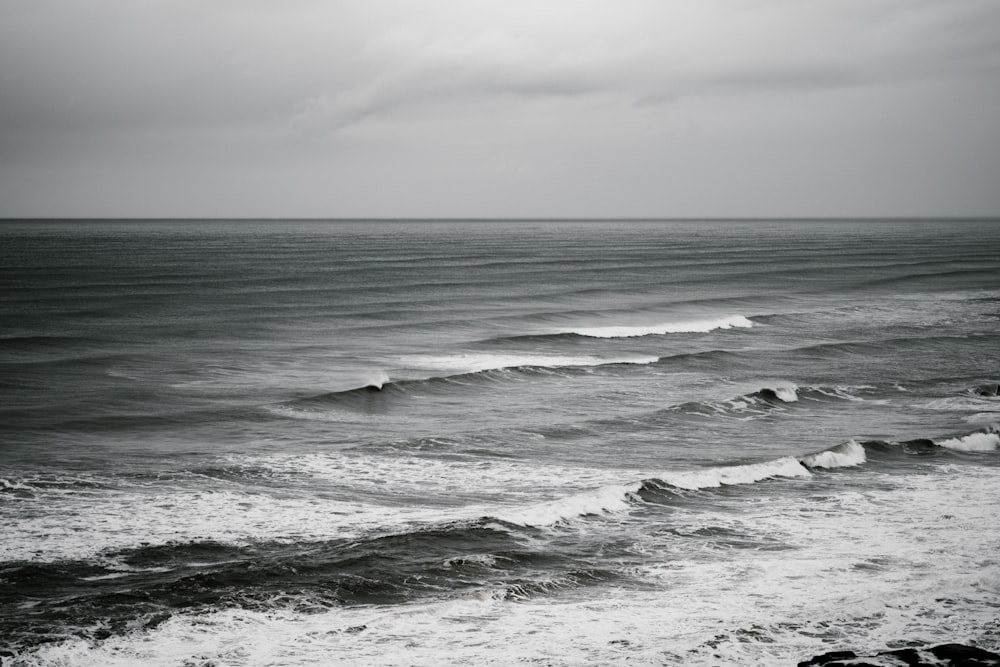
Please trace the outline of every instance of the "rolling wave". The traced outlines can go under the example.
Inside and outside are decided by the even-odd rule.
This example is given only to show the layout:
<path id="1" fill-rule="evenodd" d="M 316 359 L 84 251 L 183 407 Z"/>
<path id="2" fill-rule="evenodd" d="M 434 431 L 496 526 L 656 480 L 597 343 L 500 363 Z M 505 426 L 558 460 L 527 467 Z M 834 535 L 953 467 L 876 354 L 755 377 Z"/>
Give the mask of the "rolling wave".
<path id="1" fill-rule="evenodd" d="M 867 464 L 870 450 L 907 456 L 924 454 L 930 450 L 946 451 L 985 452 L 1000 449 L 1000 435 L 994 429 L 952 438 L 911 440 L 898 443 L 850 440 L 820 451 L 799 456 L 788 456 L 767 461 L 727 466 L 714 466 L 699 470 L 672 471 L 625 485 L 613 485 L 512 511 L 497 517 L 505 522 L 526 526 L 541 527 L 565 524 L 570 521 L 599 515 L 628 513 L 643 502 L 668 503 L 677 501 L 677 491 L 701 491 L 736 485 L 747 485 L 777 478 L 810 478 L 815 471 L 857 467 Z"/>
<path id="2" fill-rule="evenodd" d="M 801 464 L 808 468 L 836 468 L 857 466 L 866 462 L 867 458 L 865 447 L 854 440 L 849 441 L 823 451 L 803 456 L 798 459 Z"/>
<path id="3" fill-rule="evenodd" d="M 287 407 L 304 407 L 322 405 L 360 405 L 368 409 L 379 403 L 407 394 L 414 390 L 447 392 L 458 387 L 467 388 L 471 382 L 491 382 L 514 376 L 550 375 L 555 374 L 569 376 L 586 369 L 626 365 L 644 365 L 657 363 L 661 357 L 632 355 L 614 358 L 590 356 L 480 354 L 414 358 L 411 362 L 420 367 L 442 371 L 447 374 L 416 378 L 392 379 L 382 372 L 368 385 L 296 399 L 283 405 Z"/>
<path id="4" fill-rule="evenodd" d="M 994 432 L 977 432 L 965 436 L 934 441 L 937 446 L 953 450 L 967 452 L 979 452 L 994 451 L 1000 448 L 1000 435 Z"/>
<path id="5" fill-rule="evenodd" d="M 585 337 L 600 338 L 622 338 L 685 333 L 705 333 L 719 329 L 742 328 L 749 328 L 753 326 L 753 322 L 745 316 L 739 315 L 731 315 L 723 318 L 660 323 L 648 325 L 607 326 L 574 328 L 567 331 L 556 333 L 570 333 Z"/>
<path id="6" fill-rule="evenodd" d="M 778 382 L 753 392 L 728 399 L 721 400 L 689 401 L 667 408 L 667 412 L 706 417 L 728 416 L 767 415 L 790 408 L 797 403 L 812 402 L 862 401 L 862 388 L 815 386 L 800 387 L 790 382 Z"/>
<path id="7" fill-rule="evenodd" d="M 427 369 L 436 366 L 446 374 L 417 378 L 391 379 L 383 373 L 369 384 L 348 389 L 299 398 L 279 405 L 279 414 L 296 417 L 295 409 L 336 405 L 376 411 L 387 407 L 390 402 L 418 390 L 424 393 L 447 393 L 456 390 L 466 391 L 472 386 L 521 377 L 553 376 L 571 377 L 580 373 L 590 373 L 591 369 L 658 364 L 711 365 L 733 363 L 734 353 L 723 350 L 709 350 L 701 352 L 661 356 L 625 356 L 614 358 L 587 356 L 521 355 L 462 355 L 422 358 Z M 803 399 L 813 401 L 844 400 L 864 400 L 852 394 L 852 388 L 819 386 L 800 388 L 790 382 L 778 382 L 752 393 L 721 401 L 690 401 L 671 407 L 671 411 L 701 415 L 729 414 L 750 409 L 768 409 L 785 406 Z M 457 371 L 449 374 L 448 369 Z"/>
<path id="8" fill-rule="evenodd" d="M 648 355 L 631 355 L 612 358 L 590 355 L 539 354 L 484 353 L 465 353 L 446 355 L 414 355 L 403 358 L 406 364 L 419 368 L 456 374 L 472 374 L 505 369 L 549 369 L 578 368 L 632 364 L 643 365 L 657 362 L 660 357 Z"/>

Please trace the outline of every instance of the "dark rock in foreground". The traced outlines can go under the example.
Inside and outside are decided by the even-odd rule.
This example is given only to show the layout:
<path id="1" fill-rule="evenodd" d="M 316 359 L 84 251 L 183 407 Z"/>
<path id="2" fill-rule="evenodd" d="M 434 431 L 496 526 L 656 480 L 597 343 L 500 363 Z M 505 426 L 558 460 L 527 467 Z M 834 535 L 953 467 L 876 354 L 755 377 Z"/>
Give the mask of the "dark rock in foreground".
<path id="1" fill-rule="evenodd" d="M 944 644 L 939 646 L 917 649 L 911 648 L 887 651 L 870 656 L 859 656 L 851 651 L 836 651 L 820 655 L 799 663 L 799 667 L 896 667 L 902 665 L 912 667 L 1000 667 L 1000 655 L 983 649 L 957 644 Z"/>

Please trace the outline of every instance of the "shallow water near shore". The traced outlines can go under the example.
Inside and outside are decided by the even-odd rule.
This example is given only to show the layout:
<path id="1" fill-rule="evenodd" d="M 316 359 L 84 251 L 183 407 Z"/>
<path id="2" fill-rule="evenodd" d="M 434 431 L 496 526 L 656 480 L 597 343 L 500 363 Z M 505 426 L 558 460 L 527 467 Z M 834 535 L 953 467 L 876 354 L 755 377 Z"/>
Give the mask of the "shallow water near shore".
<path id="1" fill-rule="evenodd" d="M 864 652 L 954 641 L 1000 650 L 1000 464 L 1000 221 L 8 221 L 0 223 L 0 646 L 4 665 L 393 665 L 788 664 L 840 647 Z"/>

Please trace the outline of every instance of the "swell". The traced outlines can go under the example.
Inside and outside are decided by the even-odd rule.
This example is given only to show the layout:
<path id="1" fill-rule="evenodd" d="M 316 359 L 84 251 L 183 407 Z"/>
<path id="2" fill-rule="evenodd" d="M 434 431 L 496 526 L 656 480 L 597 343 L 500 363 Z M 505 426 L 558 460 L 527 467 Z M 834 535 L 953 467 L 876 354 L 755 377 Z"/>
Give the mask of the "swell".
<path id="1" fill-rule="evenodd" d="M 846 356 L 869 355 L 887 356 L 887 348 L 893 348 L 899 352 L 920 352 L 930 350 L 939 351 L 955 345 L 956 341 L 972 339 L 981 347 L 984 343 L 984 339 L 1000 339 L 1000 335 L 993 333 L 972 335 L 958 334 L 950 335 L 946 334 L 915 336 L 902 336 L 871 340 L 845 341 L 833 343 L 823 343 L 809 344 L 790 348 L 782 354 L 813 359 L 830 360 L 842 359 Z"/>
<path id="2" fill-rule="evenodd" d="M 675 414 L 705 417 L 743 416 L 756 414 L 767 415 L 801 406 L 807 403 L 837 403 L 847 401 L 862 401 L 864 396 L 872 391 L 868 388 L 851 387 L 813 386 L 800 387 L 790 382 L 779 382 L 753 392 L 722 400 L 687 401 L 667 408 L 660 414 Z"/>
<path id="3" fill-rule="evenodd" d="M 896 288 L 908 284 L 920 284 L 933 283 L 935 288 L 952 287 L 959 285 L 970 285 L 976 287 L 990 284 L 991 280 L 995 279 L 996 273 L 995 257 L 989 256 L 984 256 L 977 258 L 968 258 L 967 263 L 981 262 L 981 266 L 967 266 L 948 270 L 924 271 L 914 271 L 904 274 L 869 280 L 857 287 L 861 289 L 870 289 L 874 287 L 891 287 Z"/>
<path id="4" fill-rule="evenodd" d="M 445 395 L 456 390 L 467 391 L 470 386 L 485 386 L 513 378 L 557 376 L 567 378 L 591 373 L 593 368 L 606 368 L 657 363 L 661 359 L 654 357 L 632 357 L 605 359 L 566 356 L 553 358 L 550 363 L 542 363 L 545 359 L 540 358 L 538 363 L 517 363 L 515 359 L 511 366 L 499 361 L 484 369 L 412 379 L 391 379 L 386 376 L 368 385 L 296 399 L 280 404 L 285 407 L 300 408 L 339 406 L 369 409 L 378 408 L 418 391 L 435 395 Z"/>
<path id="5" fill-rule="evenodd" d="M 740 328 L 752 328 L 755 319 L 740 315 L 730 315 L 680 320 L 662 320 L 645 324 L 630 324 L 624 323 L 560 326 L 557 330 L 540 333 L 496 337 L 490 341 L 501 343 L 515 341 L 527 342 L 572 341 L 591 338 L 628 338 L 685 334 L 709 333 L 713 331 Z"/>
<path id="6" fill-rule="evenodd" d="M 117 404 L 102 405 L 99 411 L 82 401 L 72 402 L 68 400 L 64 403 L 33 406 L 29 408 L 3 410 L 3 417 L 9 425 L 24 429 L 43 429 L 50 434 L 69 433 L 103 434 L 124 433 L 142 434 L 168 432 L 181 428 L 222 423 L 243 423 L 262 422 L 272 418 L 254 409 L 235 406 L 210 406 L 193 408 L 182 405 L 173 406 L 167 401 L 160 402 L 144 413 L 141 406 Z"/>
<path id="7" fill-rule="evenodd" d="M 739 353 L 713 349 L 658 357 L 648 356 L 637 356 L 601 359 L 592 357 L 553 357 L 550 363 L 529 363 L 505 365 L 502 361 L 484 369 L 418 378 L 391 379 L 380 372 L 381 378 L 369 384 L 348 389 L 307 396 L 276 404 L 280 408 L 319 408 L 339 406 L 370 410 L 388 407 L 391 403 L 419 391 L 423 394 L 446 395 L 456 390 L 465 392 L 471 387 L 483 387 L 513 379 L 591 376 L 595 370 L 615 371 L 635 366 L 656 365 L 676 365 L 698 369 L 710 369 L 740 364 L 742 358 Z"/>

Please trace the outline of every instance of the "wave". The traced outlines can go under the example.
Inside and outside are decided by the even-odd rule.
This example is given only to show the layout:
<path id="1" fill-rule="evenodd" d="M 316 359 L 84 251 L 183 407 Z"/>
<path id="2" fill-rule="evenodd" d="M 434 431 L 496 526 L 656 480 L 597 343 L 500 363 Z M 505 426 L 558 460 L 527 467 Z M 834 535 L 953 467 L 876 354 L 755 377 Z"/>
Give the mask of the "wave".
<path id="1" fill-rule="evenodd" d="M 638 494 L 643 484 L 638 482 L 632 484 L 610 486 L 539 504 L 524 507 L 501 513 L 496 517 L 503 521 L 519 525 L 539 527 L 563 523 L 569 520 L 604 514 L 626 512 L 631 509 L 639 498 Z"/>
<path id="2" fill-rule="evenodd" d="M 438 524 L 387 535 L 291 544 L 267 542 L 238 546 L 210 541 L 173 542 L 122 550 L 98 560 L 49 563 L 7 563 L 0 567 L 0 595 L 13 606 L 30 602 L 32 615 L 0 618 L 0 628 L 11 647 L 29 647 L 40 640 L 32 621 L 43 616 L 59 619 L 73 614 L 73 633 L 88 639 L 102 639 L 160 623 L 178 610 L 194 613 L 223 608 L 269 611 L 287 608 L 303 614 L 351 605 L 398 604 L 424 598 L 484 592 L 505 599 L 525 599 L 548 595 L 566 588 L 593 585 L 621 576 L 617 571 L 599 568 L 570 554 L 553 552 L 531 539 L 531 530 L 494 519 L 477 519 Z"/>
<path id="3" fill-rule="evenodd" d="M 967 452 L 979 452 L 994 451 L 1000 448 L 1000 435 L 994 432 L 977 432 L 962 437 L 952 438 L 935 441 L 935 444 L 941 447 L 953 450 Z"/>
<path id="4" fill-rule="evenodd" d="M 464 392 L 470 386 L 524 377 L 571 377 L 592 373 L 596 369 L 652 365 L 717 368 L 739 363 L 739 354 L 724 350 L 707 350 L 664 356 L 638 355 L 607 357 L 582 355 L 466 354 L 414 357 L 409 360 L 417 367 L 422 366 L 429 371 L 445 371 L 441 375 L 394 379 L 384 373 L 375 374 L 368 384 L 291 400 L 269 407 L 271 411 L 283 416 L 295 418 L 311 418 L 301 408 L 335 405 L 375 412 L 386 410 L 391 402 L 417 390 L 425 394 L 446 394 L 460 387 Z M 752 406 L 767 407 L 797 402 L 801 397 L 813 400 L 841 399 L 846 400 L 864 400 L 850 394 L 850 389 L 835 387 L 808 387 L 801 390 L 790 382 L 780 382 L 755 392 L 726 401 L 689 402 L 673 407 L 675 411 L 708 414 L 738 410 Z"/>
<path id="5" fill-rule="evenodd" d="M 798 459 L 800 463 L 808 468 L 837 468 L 858 466 L 866 462 L 867 458 L 865 447 L 854 440 L 846 442 L 826 450 L 804 456 Z"/>
<path id="6" fill-rule="evenodd" d="M 555 500 L 514 509 L 498 514 L 494 518 L 510 524 L 540 528 L 563 525 L 576 521 L 602 515 L 627 514 L 641 504 L 649 502 L 664 504 L 678 500 L 677 491 L 697 491 L 735 485 L 747 485 L 775 478 L 808 478 L 811 474 L 796 457 L 784 457 L 775 460 L 731 466 L 719 466 L 698 470 L 664 472 L 656 476 L 627 484 L 607 486 Z"/>
<path id="7" fill-rule="evenodd" d="M 349 389 L 324 393 L 287 402 L 283 407 L 334 404 L 349 405 L 353 403 L 367 409 L 385 407 L 381 404 L 392 397 L 406 394 L 415 389 L 447 392 L 458 386 L 467 387 L 470 382 L 491 382 L 517 375 L 569 375 L 595 368 L 628 365 L 646 365 L 660 362 L 660 356 L 636 355 L 615 357 L 552 355 L 461 354 L 459 355 L 414 357 L 407 360 L 412 364 L 430 371 L 439 370 L 447 374 L 416 378 L 391 379 L 386 373 L 379 373 L 369 384 Z"/>
<path id="8" fill-rule="evenodd" d="M 720 329 L 747 328 L 755 326 L 752 320 L 742 315 L 731 315 L 726 317 L 706 319 L 666 322 L 644 325 L 622 325 L 572 328 L 555 332 L 552 334 L 573 334 L 579 336 L 595 338 L 622 338 L 687 333 L 705 333 Z"/>
<path id="9" fill-rule="evenodd" d="M 463 353 L 448 355 L 414 355 L 403 358 L 406 364 L 429 370 L 449 372 L 454 375 L 466 375 L 495 370 L 530 368 L 547 368 L 552 369 L 634 364 L 643 365 L 658 362 L 659 356 L 635 355 L 609 358 L 591 355 L 540 354 L 480 353 Z"/>
<path id="10" fill-rule="evenodd" d="M 993 451 L 1000 448 L 1000 435 L 995 432 L 978 432 L 959 438 L 937 440 L 921 439 L 892 443 L 881 441 L 858 441 L 854 439 L 817 452 L 799 456 L 789 456 L 767 461 L 729 466 L 717 466 L 699 470 L 669 472 L 628 485 L 611 486 L 534 506 L 503 515 L 503 519 L 512 523 L 541 527 L 596 515 L 627 512 L 642 502 L 664 503 L 676 500 L 675 490 L 698 491 L 734 485 L 747 485 L 777 478 L 809 478 L 813 470 L 857 467 L 868 463 L 870 449 L 883 452 L 887 450 L 906 455 L 925 454 L 930 450 L 953 449 L 963 451 Z"/>
<path id="11" fill-rule="evenodd" d="M 873 456 L 887 456 L 891 457 L 904 456 L 936 456 L 945 455 L 951 452 L 974 453 L 991 452 L 1000 449 L 1000 433 L 995 423 L 976 431 L 952 437 L 928 438 L 921 438 L 897 442 L 878 440 L 868 440 L 861 443 Z"/>
<path id="12" fill-rule="evenodd" d="M 755 395 L 767 401 L 772 401 L 777 400 L 786 403 L 798 402 L 798 395 L 796 392 L 797 387 L 793 385 L 779 385 L 773 388 L 763 388 Z"/>
<path id="13" fill-rule="evenodd" d="M 8 562 L 0 564 L 0 592 L 13 606 L 31 601 L 33 614 L 60 618 L 72 612 L 82 637 L 100 639 L 160 623 L 181 608 L 193 613 L 220 607 L 267 611 L 283 608 L 306 613 L 352 605 L 397 604 L 444 596 L 483 595 L 502 600 L 532 599 L 570 588 L 596 585 L 628 575 L 619 569 L 595 569 L 588 550 L 573 551 L 573 528 L 587 535 L 597 519 L 643 520 L 643 508 L 662 505 L 694 512 L 703 512 L 715 489 L 778 480 L 808 480 L 826 470 L 866 465 L 871 454 L 896 456 L 932 452 L 997 450 L 1000 439 L 995 429 L 956 437 L 898 443 L 850 440 L 818 452 L 749 463 L 664 472 L 627 483 L 606 485 L 543 502 L 491 508 L 488 514 L 432 522 L 429 515 L 386 532 L 384 526 L 373 532 L 286 541 L 273 539 L 232 542 L 199 538 L 140 546 L 121 546 L 84 559 L 53 562 Z M 34 646 L 38 640 L 28 619 L 11 617 L 0 628 L 7 631 L 13 646 Z M 18 488 L 23 480 L 5 480 L 3 487 Z M 561 541 L 559 549 L 551 549 L 554 532 Z M 317 513 L 312 504 L 302 520 Z"/>
<path id="14" fill-rule="evenodd" d="M 900 336 L 863 340 L 847 340 L 829 343 L 812 343 L 790 347 L 782 352 L 786 355 L 804 356 L 812 359 L 837 360 L 849 356 L 865 356 L 882 357 L 887 354 L 887 349 L 893 349 L 902 352 L 920 352 L 937 353 L 944 349 L 953 348 L 966 342 L 978 348 L 986 343 L 984 339 L 997 338 L 996 333 L 972 334 L 940 334 L 914 336 Z"/>
<path id="15" fill-rule="evenodd" d="M 865 387 L 837 387 L 815 386 L 800 387 L 791 382 L 776 382 L 757 391 L 722 400 L 700 401 L 690 401 L 672 406 L 665 411 L 705 417 L 725 416 L 744 417 L 748 415 L 768 415 L 780 410 L 791 408 L 793 404 L 807 402 L 861 401 L 866 400 L 857 394 L 865 392 Z"/>
<path id="16" fill-rule="evenodd" d="M 688 490 L 708 489 L 731 485 L 751 484 L 776 477 L 808 477 L 810 474 L 795 457 L 783 457 L 775 460 L 741 465 L 717 467 L 700 470 L 667 473 L 652 481 L 652 483 Z"/>

